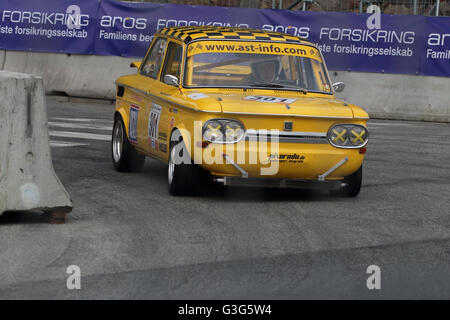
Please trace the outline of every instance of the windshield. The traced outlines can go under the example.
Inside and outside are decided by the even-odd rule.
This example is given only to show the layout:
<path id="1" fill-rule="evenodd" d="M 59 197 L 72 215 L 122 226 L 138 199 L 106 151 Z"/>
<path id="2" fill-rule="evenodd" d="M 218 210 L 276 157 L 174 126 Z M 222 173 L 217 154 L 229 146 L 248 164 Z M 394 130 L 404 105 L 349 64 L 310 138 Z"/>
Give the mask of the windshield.
<path id="1" fill-rule="evenodd" d="M 319 51 L 315 48 L 298 44 L 270 43 L 226 41 L 203 41 L 190 44 L 187 51 L 186 66 L 184 76 L 184 87 L 231 87 L 254 88 L 281 88 L 289 90 L 322 92 L 331 93 L 331 86 Z"/>

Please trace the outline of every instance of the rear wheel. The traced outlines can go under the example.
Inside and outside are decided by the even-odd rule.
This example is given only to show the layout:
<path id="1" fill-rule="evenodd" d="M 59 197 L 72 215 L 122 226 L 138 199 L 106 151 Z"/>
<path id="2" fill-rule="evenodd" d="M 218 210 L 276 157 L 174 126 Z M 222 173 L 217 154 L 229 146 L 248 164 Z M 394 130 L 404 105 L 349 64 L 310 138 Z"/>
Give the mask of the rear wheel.
<path id="1" fill-rule="evenodd" d="M 119 116 L 117 116 L 113 127 L 111 147 L 113 165 L 116 170 L 122 172 L 140 171 L 143 167 L 145 160 L 145 156 L 140 154 L 135 150 L 134 146 L 129 143 L 126 133 L 124 124 L 122 118 Z"/>
<path id="2" fill-rule="evenodd" d="M 362 165 L 358 170 L 349 176 L 346 177 L 343 182 L 347 185 L 340 190 L 339 191 L 339 195 L 346 197 L 356 197 L 360 192 L 361 187 L 362 183 Z"/>
<path id="3" fill-rule="evenodd" d="M 190 195 L 196 194 L 199 190 L 202 179 L 202 170 L 197 165 L 193 164 L 190 158 L 185 145 L 182 139 L 177 142 L 172 142 L 170 149 L 168 168 L 168 189 L 170 194 L 175 196 Z"/>

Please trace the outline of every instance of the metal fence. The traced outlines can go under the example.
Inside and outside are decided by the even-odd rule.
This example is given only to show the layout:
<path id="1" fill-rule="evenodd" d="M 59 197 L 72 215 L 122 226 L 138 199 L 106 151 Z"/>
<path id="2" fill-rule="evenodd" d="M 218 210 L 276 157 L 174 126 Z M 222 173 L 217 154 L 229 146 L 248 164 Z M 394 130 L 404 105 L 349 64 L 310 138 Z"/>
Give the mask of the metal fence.
<path id="1" fill-rule="evenodd" d="M 150 2 L 179 4 L 196 5 L 219 6 L 233 7 L 254 8 L 268 8 L 279 9 L 319 11 L 356 12 L 366 12 L 369 5 L 378 5 L 382 13 L 387 14 L 429 15 L 450 16 L 450 0 L 133 0 L 139 2 Z"/>
<path id="2" fill-rule="evenodd" d="M 446 0 L 303 0 L 291 1 L 287 0 L 291 3 L 286 7 L 283 5 L 286 9 L 297 10 L 339 11 L 344 12 L 366 12 L 367 8 L 372 5 L 376 5 L 380 8 L 382 13 L 387 14 L 398 14 L 421 15 L 450 15 L 450 1 Z M 278 3 L 283 0 L 272 0 Z"/>
<path id="3" fill-rule="evenodd" d="M 253 8 L 272 8 L 272 0 L 265 1 L 255 0 L 127 0 L 125 1 L 144 2 L 164 3 L 175 4 L 195 5 L 218 6 L 232 7 Z"/>

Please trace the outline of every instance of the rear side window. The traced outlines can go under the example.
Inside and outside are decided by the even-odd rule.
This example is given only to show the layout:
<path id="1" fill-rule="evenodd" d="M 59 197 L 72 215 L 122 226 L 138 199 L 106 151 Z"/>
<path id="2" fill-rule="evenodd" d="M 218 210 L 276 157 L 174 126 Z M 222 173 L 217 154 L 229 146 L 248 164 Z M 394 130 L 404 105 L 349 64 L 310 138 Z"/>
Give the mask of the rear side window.
<path id="1" fill-rule="evenodd" d="M 159 38 L 155 42 L 147 56 L 146 60 L 141 68 L 141 74 L 152 78 L 157 79 L 162 65 L 167 43 L 167 39 L 163 38 Z"/>

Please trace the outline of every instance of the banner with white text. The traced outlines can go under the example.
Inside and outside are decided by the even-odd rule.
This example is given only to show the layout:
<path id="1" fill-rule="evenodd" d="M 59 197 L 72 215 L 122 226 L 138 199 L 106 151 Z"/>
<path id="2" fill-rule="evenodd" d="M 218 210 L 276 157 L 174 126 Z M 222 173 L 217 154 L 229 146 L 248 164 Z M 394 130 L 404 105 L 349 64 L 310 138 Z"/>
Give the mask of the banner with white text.
<path id="1" fill-rule="evenodd" d="M 324 55 L 329 69 L 368 72 L 427 75 L 450 77 L 450 18 L 400 15 L 381 15 L 377 18 L 370 14 L 296 11 L 176 5 L 155 3 L 134 3 L 111 0 L 41 0 L 37 1 L 19 0 L 1 0 L 0 5 L 0 50 L 11 50 L 138 57 L 143 57 L 156 31 L 165 27 L 178 26 L 218 26 L 247 27 L 287 33 L 302 37 L 316 44 Z"/>

